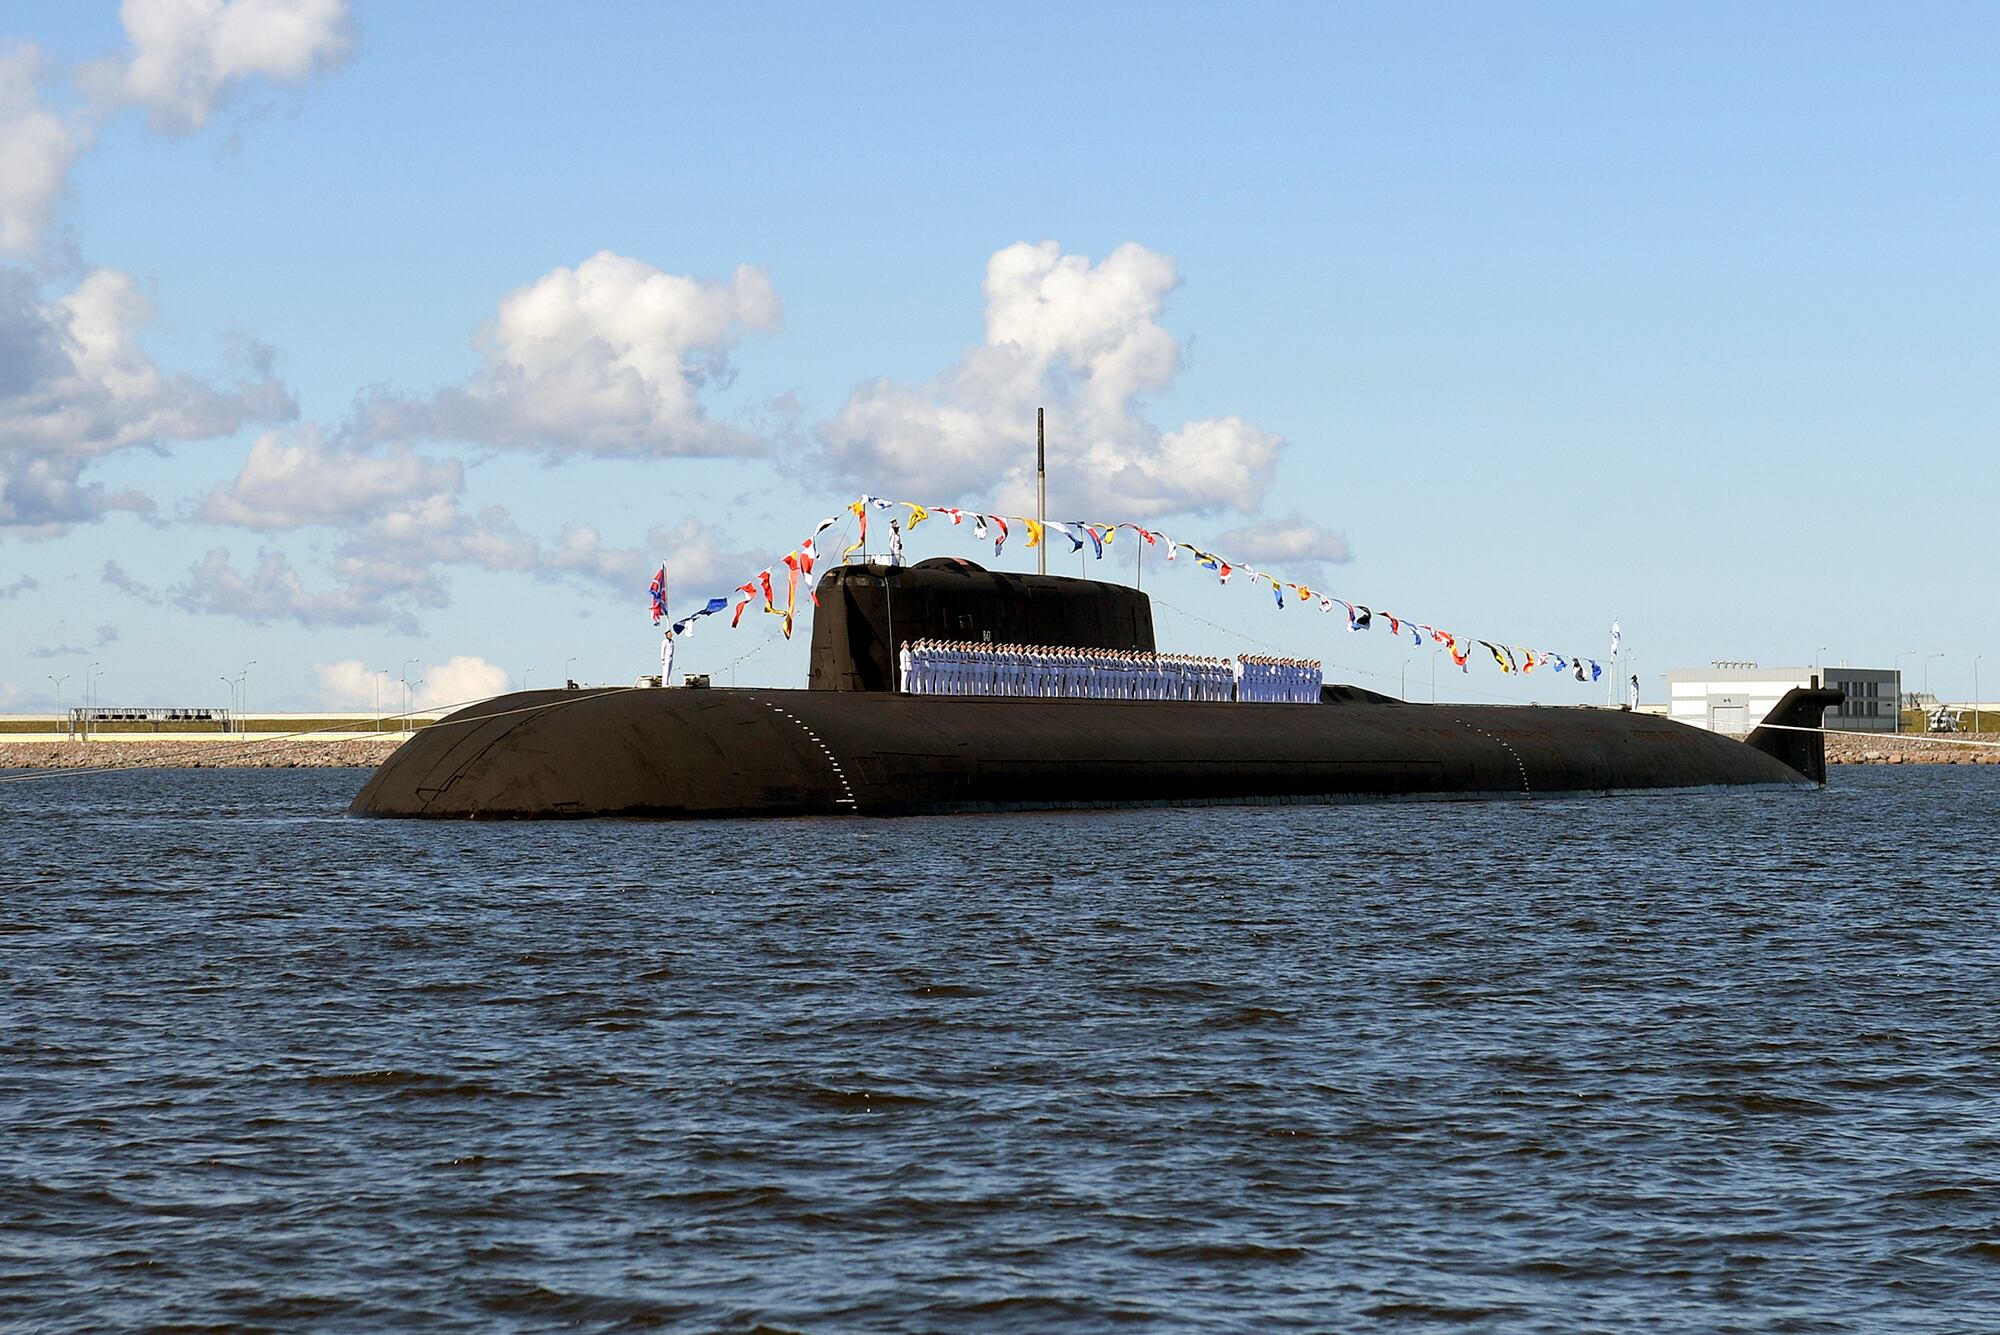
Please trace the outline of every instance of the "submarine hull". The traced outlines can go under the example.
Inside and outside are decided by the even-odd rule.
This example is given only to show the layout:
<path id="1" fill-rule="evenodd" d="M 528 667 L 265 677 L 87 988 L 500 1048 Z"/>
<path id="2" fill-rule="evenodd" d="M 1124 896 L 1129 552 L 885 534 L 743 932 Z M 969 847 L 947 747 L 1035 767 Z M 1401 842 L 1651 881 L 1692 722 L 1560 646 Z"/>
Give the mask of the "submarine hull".
<path id="1" fill-rule="evenodd" d="M 483 702 L 419 732 L 379 769 L 351 804 L 355 815 L 467 819 L 890 815 L 1040 808 L 1527 798 L 1718 786 L 1810 787 L 1824 780 L 1823 750 L 1813 728 L 1838 691 L 1794 691 L 1747 744 L 1651 715 L 1581 707 L 1418 705 L 1395 702 L 1276 704 L 959 697 L 806 690 L 613 689 L 519 693 Z"/>

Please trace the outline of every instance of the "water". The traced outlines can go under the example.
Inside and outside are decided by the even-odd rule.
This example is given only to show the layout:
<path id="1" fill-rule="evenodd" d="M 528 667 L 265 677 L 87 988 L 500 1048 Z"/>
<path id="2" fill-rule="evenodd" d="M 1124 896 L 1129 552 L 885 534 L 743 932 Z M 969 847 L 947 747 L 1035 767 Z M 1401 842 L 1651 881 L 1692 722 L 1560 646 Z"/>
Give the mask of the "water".
<path id="1" fill-rule="evenodd" d="M 201 1328 L 1341 1329 L 1875 1331 L 2000 1329 L 2000 861 L 1992 842 L 2000 769 L 1839 770 L 1829 791 L 1482 805 L 1021 815 L 872 822 L 484 825 L 349 821 L 340 814 L 356 771 L 145 772 L 4 786 L 0 867 L 0 1325 L 23 1330 Z"/>

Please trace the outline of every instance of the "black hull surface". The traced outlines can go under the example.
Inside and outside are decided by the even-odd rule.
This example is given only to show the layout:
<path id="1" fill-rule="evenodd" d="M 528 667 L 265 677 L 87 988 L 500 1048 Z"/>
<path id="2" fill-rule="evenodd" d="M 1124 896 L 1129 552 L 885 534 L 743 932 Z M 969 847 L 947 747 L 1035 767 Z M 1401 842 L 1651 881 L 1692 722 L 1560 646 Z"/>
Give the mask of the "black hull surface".
<path id="1" fill-rule="evenodd" d="M 676 818 L 853 814 L 887 815 L 1041 808 L 1524 798 L 1734 785 L 1810 787 L 1825 780 L 1818 735 L 1761 728 L 1745 743 L 1638 712 L 1571 707 L 1420 705 L 1398 703 L 1244 704 L 916 696 L 864 691 L 617 689 L 520 693 L 486 701 L 419 732 L 377 771 L 351 805 L 355 815 L 503 819 L 605 816 Z M 1814 728 L 1837 691 L 1793 691 L 1771 717 L 1775 723 Z"/>

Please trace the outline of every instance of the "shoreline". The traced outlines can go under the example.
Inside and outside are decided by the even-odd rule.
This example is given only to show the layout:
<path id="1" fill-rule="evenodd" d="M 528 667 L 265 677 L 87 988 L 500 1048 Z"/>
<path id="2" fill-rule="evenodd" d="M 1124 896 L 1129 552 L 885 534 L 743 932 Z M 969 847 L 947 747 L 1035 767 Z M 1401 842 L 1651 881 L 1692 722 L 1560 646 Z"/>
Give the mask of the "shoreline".
<path id="1" fill-rule="evenodd" d="M 1884 734 L 1865 738 L 1847 735 L 1826 737 L 1826 758 L 1828 765 L 1888 765 L 1911 764 L 1931 765 L 1946 764 L 1955 765 L 2000 764 L 2000 746 L 1977 747 L 1917 734 Z M 1979 740 L 2000 741 L 2000 737 L 1989 733 L 1980 735 Z"/>
<path id="2" fill-rule="evenodd" d="M 85 741 L 0 742 L 0 769 L 85 769 L 107 767 L 142 769 L 270 768 L 375 768 L 393 754 L 406 738 L 287 739 L 282 741 L 216 737 L 212 740 L 192 740 L 186 737 L 102 738 Z"/>
<path id="3" fill-rule="evenodd" d="M 219 768 L 375 768 L 391 757 L 407 737 L 385 737 L 270 740 L 219 737 L 197 740 L 182 736 L 101 737 L 86 741 L 0 741 L 0 769 L 78 769 L 103 767 L 196 769 Z M 1887 734 L 1877 737 L 1827 736 L 1827 765 L 2000 765 L 2000 748 L 1970 747 L 1924 736 Z"/>

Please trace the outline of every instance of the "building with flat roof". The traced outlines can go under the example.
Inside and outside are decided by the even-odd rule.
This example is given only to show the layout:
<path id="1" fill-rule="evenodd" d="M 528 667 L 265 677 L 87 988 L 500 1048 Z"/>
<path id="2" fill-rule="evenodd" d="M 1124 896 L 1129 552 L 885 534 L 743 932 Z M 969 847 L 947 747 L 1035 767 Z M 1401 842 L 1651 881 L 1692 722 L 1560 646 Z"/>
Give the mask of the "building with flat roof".
<path id="1" fill-rule="evenodd" d="M 1895 732 L 1901 675 L 1894 670 L 1836 667 L 1763 667 L 1751 662 L 1720 660 L 1704 668 L 1676 669 L 1663 674 L 1668 690 L 1667 716 L 1694 727 L 1741 736 L 1758 726 L 1788 691 L 1820 683 L 1845 692 L 1846 700 L 1825 712 L 1823 726 L 1833 730 Z"/>

